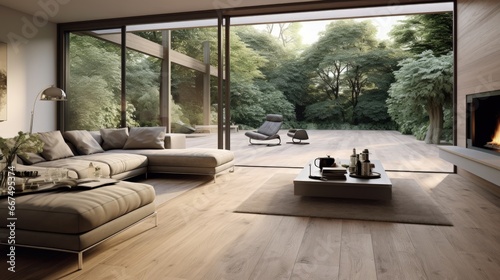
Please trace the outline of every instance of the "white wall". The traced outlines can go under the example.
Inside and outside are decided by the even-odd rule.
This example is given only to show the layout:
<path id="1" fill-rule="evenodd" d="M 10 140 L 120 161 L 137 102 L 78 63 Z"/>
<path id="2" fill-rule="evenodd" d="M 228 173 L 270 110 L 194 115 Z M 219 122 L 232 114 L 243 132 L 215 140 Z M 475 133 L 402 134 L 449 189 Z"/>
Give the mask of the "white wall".
<path id="1" fill-rule="evenodd" d="M 41 9 L 38 14 L 43 17 L 38 18 L 7 8 L 0 6 L 0 41 L 7 43 L 7 121 L 0 122 L 0 137 L 12 137 L 19 131 L 29 131 L 30 115 L 34 100 L 40 91 L 51 85 L 56 84 L 56 58 L 57 26 L 47 21 L 51 18 Z M 48 131 L 56 129 L 56 106 L 55 102 L 38 101 L 36 106 L 35 119 L 32 131 Z"/>

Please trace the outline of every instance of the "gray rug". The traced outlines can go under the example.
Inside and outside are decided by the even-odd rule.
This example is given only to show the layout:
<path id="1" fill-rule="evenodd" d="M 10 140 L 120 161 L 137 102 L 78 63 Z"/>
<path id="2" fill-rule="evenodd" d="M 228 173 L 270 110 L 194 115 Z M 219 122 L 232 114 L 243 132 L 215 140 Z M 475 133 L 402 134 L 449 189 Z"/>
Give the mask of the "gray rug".
<path id="1" fill-rule="evenodd" d="M 380 201 L 349 199 L 310 197 L 294 196 L 293 191 L 293 179 L 297 176 L 293 174 L 275 174 L 238 207 L 234 212 L 246 213 L 312 217 L 361 220 L 419 224 L 452 226 L 451 222 L 445 217 L 431 197 L 413 179 L 391 179 L 393 185 L 391 201 Z"/>
<path id="2" fill-rule="evenodd" d="M 177 174 L 149 174 L 148 179 L 141 179 L 135 181 L 152 185 L 154 187 L 156 196 L 155 201 L 156 206 L 158 207 L 176 197 L 181 195 L 190 190 L 198 187 L 209 182 L 213 181 L 213 176 L 203 176 L 201 175 L 197 176 Z"/>

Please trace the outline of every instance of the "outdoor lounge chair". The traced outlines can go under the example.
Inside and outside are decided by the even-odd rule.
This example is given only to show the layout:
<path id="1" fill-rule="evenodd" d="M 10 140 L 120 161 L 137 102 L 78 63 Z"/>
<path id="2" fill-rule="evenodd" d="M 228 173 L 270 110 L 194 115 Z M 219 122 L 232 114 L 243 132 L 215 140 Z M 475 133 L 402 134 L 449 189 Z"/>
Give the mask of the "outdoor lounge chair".
<path id="1" fill-rule="evenodd" d="M 306 140 L 309 139 L 307 132 L 303 129 L 290 129 L 287 134 L 288 136 L 292 138 L 292 142 L 288 142 L 286 143 L 299 144 L 310 144 L 307 142 L 302 142 L 302 140 Z"/>
<path id="2" fill-rule="evenodd" d="M 268 140 L 278 139 L 279 143 L 275 144 L 267 144 L 268 146 L 273 145 L 281 145 L 281 139 L 278 133 L 283 123 L 283 119 L 282 115 L 274 114 L 268 114 L 265 121 L 259 128 L 257 131 L 249 131 L 244 134 L 249 138 L 250 144 L 261 144 L 259 143 L 252 143 L 252 139 L 255 140 L 267 141 Z"/>

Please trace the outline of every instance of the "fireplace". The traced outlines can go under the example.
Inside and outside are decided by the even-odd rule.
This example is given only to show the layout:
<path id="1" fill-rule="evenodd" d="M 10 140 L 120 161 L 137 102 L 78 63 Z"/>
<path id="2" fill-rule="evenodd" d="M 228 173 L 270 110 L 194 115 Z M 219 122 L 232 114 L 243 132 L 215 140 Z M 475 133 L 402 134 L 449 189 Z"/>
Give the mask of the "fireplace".
<path id="1" fill-rule="evenodd" d="M 475 149 L 500 156 L 500 90 L 498 91 L 494 91 L 467 95 L 467 148 Z"/>

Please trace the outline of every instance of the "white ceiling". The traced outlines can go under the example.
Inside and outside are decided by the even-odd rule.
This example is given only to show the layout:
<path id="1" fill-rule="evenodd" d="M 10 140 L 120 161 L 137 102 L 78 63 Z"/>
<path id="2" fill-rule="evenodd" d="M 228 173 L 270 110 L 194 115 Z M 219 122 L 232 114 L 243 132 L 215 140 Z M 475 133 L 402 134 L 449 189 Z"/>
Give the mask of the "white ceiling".
<path id="1" fill-rule="evenodd" d="M 0 5 L 32 15 L 40 15 L 44 17 L 49 16 L 51 22 L 58 23 L 128 17 L 161 14 L 210 10 L 254 6 L 281 4 L 285 3 L 308 2 L 318 1 L 316 0 L 139 0 L 141 1 L 133 0 L 0 0 Z"/>

